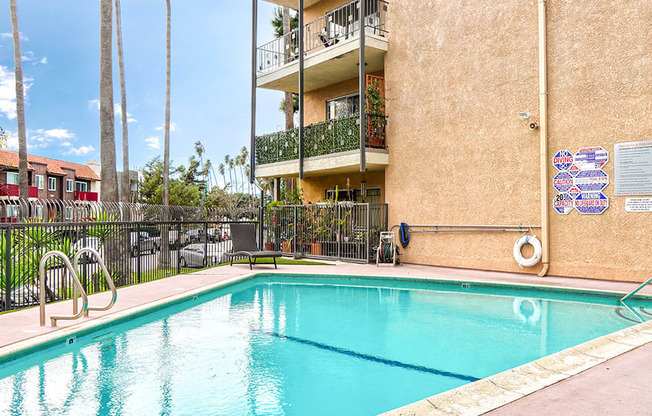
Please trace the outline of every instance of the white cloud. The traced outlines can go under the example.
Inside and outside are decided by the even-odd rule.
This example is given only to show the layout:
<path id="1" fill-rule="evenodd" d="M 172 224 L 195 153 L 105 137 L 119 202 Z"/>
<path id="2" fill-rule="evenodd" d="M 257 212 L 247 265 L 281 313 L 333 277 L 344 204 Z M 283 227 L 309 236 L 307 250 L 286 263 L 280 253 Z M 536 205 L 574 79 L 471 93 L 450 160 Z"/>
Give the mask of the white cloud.
<path id="1" fill-rule="evenodd" d="M 16 115 L 15 74 L 8 67 L 0 65 L 0 115 L 3 115 L 10 120 L 15 119 Z M 27 93 L 32 84 L 33 79 L 24 77 L 24 82 L 23 80 L 25 97 L 27 97 Z"/>
<path id="2" fill-rule="evenodd" d="M 21 58 L 23 62 L 31 62 L 33 66 L 34 65 L 41 64 L 47 64 L 47 57 L 39 58 L 35 56 L 34 52 L 30 51 L 27 51 Z"/>
<path id="3" fill-rule="evenodd" d="M 51 147 L 52 145 L 66 147 L 72 146 L 72 141 L 75 141 L 75 134 L 71 130 L 56 128 L 58 129 L 45 129 L 27 130 L 27 145 L 28 151 L 34 149 Z M 7 131 L 7 147 L 11 150 L 18 150 L 18 139 L 17 132 Z"/>
<path id="4" fill-rule="evenodd" d="M 6 38 L 13 39 L 13 33 L 9 33 L 7 32 L 5 33 L 0 33 L 0 38 Z M 21 32 L 19 32 L 19 39 L 24 41 L 28 41 L 29 39 L 28 37 Z"/>
<path id="5" fill-rule="evenodd" d="M 161 146 L 160 139 L 159 137 L 148 137 L 150 138 L 146 138 L 145 141 L 150 148 L 155 149 L 160 149 Z"/>
<path id="6" fill-rule="evenodd" d="M 67 152 L 64 154 L 69 155 L 75 155 L 77 156 L 86 155 L 96 150 L 93 146 L 82 146 L 77 148 L 72 148 Z"/>
<path id="7" fill-rule="evenodd" d="M 98 99 L 92 99 L 94 100 L 89 100 L 88 103 L 89 109 L 97 111 L 99 111 L 100 105 L 100 100 Z"/>
<path id="8" fill-rule="evenodd" d="M 176 129 L 176 123 L 172 122 L 170 122 L 170 132 L 174 132 Z M 158 131 L 164 131 L 164 126 L 160 126 L 155 129 Z"/>

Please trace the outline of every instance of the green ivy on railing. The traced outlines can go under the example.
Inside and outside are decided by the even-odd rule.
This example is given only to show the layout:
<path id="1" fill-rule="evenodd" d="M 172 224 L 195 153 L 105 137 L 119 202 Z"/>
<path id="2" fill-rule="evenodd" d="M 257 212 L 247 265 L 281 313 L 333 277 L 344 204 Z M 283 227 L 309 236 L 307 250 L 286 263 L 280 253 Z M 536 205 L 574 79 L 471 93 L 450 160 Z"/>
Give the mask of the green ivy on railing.
<path id="1" fill-rule="evenodd" d="M 356 114 L 352 116 L 317 123 L 306 126 L 304 132 L 304 149 L 306 158 L 343 152 L 359 149 L 359 118 Z M 299 155 L 298 148 L 298 128 L 290 130 L 278 132 L 256 137 L 256 164 L 261 165 L 297 159 Z M 381 126 L 384 131 L 384 116 Z M 378 119 L 379 116 L 372 116 Z M 370 143 L 373 147 L 377 146 Z"/>

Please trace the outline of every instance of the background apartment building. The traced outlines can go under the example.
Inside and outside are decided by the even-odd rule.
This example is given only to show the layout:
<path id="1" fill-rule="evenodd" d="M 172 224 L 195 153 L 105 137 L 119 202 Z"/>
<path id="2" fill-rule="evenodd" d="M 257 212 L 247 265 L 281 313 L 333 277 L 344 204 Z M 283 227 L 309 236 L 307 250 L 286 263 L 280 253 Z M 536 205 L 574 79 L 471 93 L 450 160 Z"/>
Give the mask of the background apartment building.
<path id="1" fill-rule="evenodd" d="M 651 271 L 652 223 L 652 172 L 652 146 L 640 142 L 652 141 L 652 3 L 644 0 L 603 2 L 548 0 L 487 2 L 461 1 L 363 0 L 365 36 L 360 40 L 360 1 L 304 0 L 303 23 L 304 60 L 300 63 L 299 30 L 270 42 L 257 42 L 255 77 L 258 87 L 300 93 L 299 74 L 303 74 L 303 140 L 298 129 L 261 135 L 255 139 L 255 175 L 266 178 L 300 178 L 306 201 L 316 202 L 332 196 L 334 188 L 351 190 L 339 198 L 388 203 L 390 224 L 537 225 L 532 231 L 544 244 L 544 261 L 549 262 L 550 275 L 642 281 Z M 514 233 L 467 232 L 415 234 L 402 256 L 405 262 L 453 267 L 539 273 L 543 264 L 521 269 L 513 258 Z M 297 0 L 269 0 L 277 4 L 299 9 Z M 567 154 L 576 160 L 566 165 L 553 162 Z M 360 118 L 361 101 L 368 111 Z M 362 57 L 366 63 L 362 71 L 358 63 Z"/>

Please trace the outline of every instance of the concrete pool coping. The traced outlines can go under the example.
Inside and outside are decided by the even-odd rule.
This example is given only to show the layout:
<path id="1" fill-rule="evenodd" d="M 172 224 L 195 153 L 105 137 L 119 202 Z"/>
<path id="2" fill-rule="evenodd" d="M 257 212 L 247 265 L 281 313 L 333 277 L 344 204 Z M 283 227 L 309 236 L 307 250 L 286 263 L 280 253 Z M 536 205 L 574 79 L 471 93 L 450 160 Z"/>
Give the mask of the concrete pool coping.
<path id="1" fill-rule="evenodd" d="M 403 278 L 425 280 L 507 284 L 517 286 L 536 286 L 554 288 L 587 290 L 606 294 L 625 293 L 636 287 L 637 283 L 628 283 L 552 277 L 542 279 L 528 275 L 407 265 L 395 268 L 379 268 L 371 265 L 345 264 L 339 263 L 335 266 L 287 266 L 275 271 L 271 266 L 259 265 L 252 273 L 247 266 L 221 267 L 119 289 L 119 300 L 113 310 L 75 321 L 60 321 L 61 328 L 38 327 L 38 307 L 0 315 L 0 359 L 103 325 L 177 301 L 264 273 L 293 274 L 318 274 L 347 276 Z M 469 415 L 482 414 L 498 408 L 508 409 L 511 403 L 574 376 L 578 377 L 587 370 L 652 342 L 652 322 L 646 322 L 585 343 L 504 372 L 386 413 L 392 415 Z M 69 314 L 72 307 L 70 301 L 47 305 L 47 314 Z M 103 303 L 107 293 L 89 296 L 89 301 L 99 305 Z M 648 287 L 643 294 L 651 294 Z"/>

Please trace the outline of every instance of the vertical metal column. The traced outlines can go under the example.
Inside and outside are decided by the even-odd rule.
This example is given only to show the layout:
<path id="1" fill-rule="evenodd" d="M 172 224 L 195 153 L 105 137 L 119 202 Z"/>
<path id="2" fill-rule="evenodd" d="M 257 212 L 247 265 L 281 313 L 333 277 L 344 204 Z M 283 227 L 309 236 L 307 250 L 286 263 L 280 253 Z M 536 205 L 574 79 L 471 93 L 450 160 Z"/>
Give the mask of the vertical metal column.
<path id="1" fill-rule="evenodd" d="M 257 77 L 257 58 L 256 54 L 257 50 L 257 0 L 252 0 L 252 54 L 251 58 L 252 62 L 251 85 L 251 124 L 250 153 L 250 183 L 253 183 L 255 179 L 255 142 L 256 120 L 256 99 Z"/>
<path id="2" fill-rule="evenodd" d="M 366 4 L 366 0 L 360 0 L 359 3 L 359 60 L 359 111 L 360 115 L 359 117 L 360 149 L 360 172 L 366 172 L 366 136 L 367 132 L 366 123 L 366 74 L 365 51 L 365 41 L 366 33 L 365 28 Z"/>
<path id="3" fill-rule="evenodd" d="M 5 229 L 4 238 L 5 236 L 5 254 L 4 252 L 5 268 L 4 272 L 5 274 L 5 297 L 4 301 L 5 305 L 4 310 L 6 311 L 11 310 L 11 294 L 13 290 L 12 283 L 12 267 L 11 249 L 12 251 L 11 242 L 11 228 L 9 227 Z"/>
<path id="4" fill-rule="evenodd" d="M 299 18 L 298 24 L 299 46 L 299 179 L 304 179 L 304 68 L 305 64 L 304 49 L 304 0 L 299 0 L 299 12 L 298 10 Z"/>

